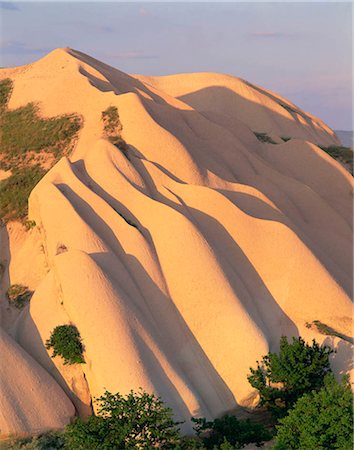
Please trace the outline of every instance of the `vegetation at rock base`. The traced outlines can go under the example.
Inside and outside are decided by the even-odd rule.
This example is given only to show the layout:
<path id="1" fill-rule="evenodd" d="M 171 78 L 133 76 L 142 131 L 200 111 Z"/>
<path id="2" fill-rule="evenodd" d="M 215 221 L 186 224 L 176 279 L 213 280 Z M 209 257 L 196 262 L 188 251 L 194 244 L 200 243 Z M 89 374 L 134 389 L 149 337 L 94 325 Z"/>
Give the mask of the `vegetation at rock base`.
<path id="1" fill-rule="evenodd" d="M 61 432 L 50 432 L 37 436 L 11 440 L 0 445 L 0 449 L 5 450 L 57 450 L 65 448 L 64 443 L 64 434 Z"/>
<path id="2" fill-rule="evenodd" d="M 204 418 L 192 418 L 192 422 L 195 424 L 194 428 L 197 434 L 201 439 L 206 449 L 214 449 L 215 445 L 218 448 L 223 445 L 231 445 L 231 448 L 239 449 L 250 443 L 255 443 L 257 447 L 262 445 L 262 443 L 271 439 L 272 437 L 271 433 L 261 424 L 252 422 L 249 420 L 240 420 L 235 417 L 236 416 L 226 415 L 223 417 L 212 421 L 208 421 Z"/>
<path id="3" fill-rule="evenodd" d="M 193 437 L 182 437 L 179 428 L 181 423 L 174 421 L 172 410 L 165 406 L 161 399 L 153 394 L 149 394 L 141 390 L 124 396 L 118 393 L 114 394 L 107 391 L 97 400 L 97 413 L 84 421 L 78 418 L 61 433 L 49 433 L 30 439 L 19 439 L 6 448 L 13 450 L 17 449 L 36 450 L 62 449 L 73 450 L 149 449 L 202 450 L 233 450 L 243 448 L 252 442 L 256 447 L 275 436 L 274 450 L 306 450 L 310 449 L 327 450 L 350 450 L 352 446 L 353 407 L 351 390 L 347 378 L 343 378 L 341 383 L 336 382 L 328 364 L 328 358 L 332 351 L 327 346 L 321 347 L 314 340 L 311 346 L 301 338 L 294 338 L 290 344 L 284 336 L 280 342 L 280 353 L 268 353 L 250 374 L 251 382 L 260 382 L 261 403 L 267 393 L 263 388 L 276 389 L 274 397 L 270 396 L 270 402 L 280 400 L 275 406 L 281 408 L 277 425 L 270 431 L 261 424 L 250 420 L 240 420 L 230 414 L 209 422 L 204 418 L 191 418 L 197 435 Z M 259 368 L 266 381 L 264 386 L 262 377 L 259 381 Z"/>
<path id="4" fill-rule="evenodd" d="M 353 397 L 348 380 L 344 378 L 341 383 L 337 383 L 332 375 L 326 375 L 324 382 L 324 387 L 317 392 L 315 391 L 305 395 L 299 399 L 286 417 L 280 420 L 277 429 L 277 435 L 275 447 L 276 450 L 306 450 L 311 449 L 326 450 L 330 449 L 351 450 L 353 447 Z"/>
<path id="5" fill-rule="evenodd" d="M 83 356 L 83 345 L 81 339 L 80 334 L 76 327 L 72 325 L 62 325 L 55 327 L 51 334 L 50 338 L 46 342 L 46 349 L 53 349 L 52 357 L 59 355 L 64 359 L 64 364 L 80 364 L 85 363 Z"/>
<path id="6" fill-rule="evenodd" d="M 144 449 L 151 449 L 156 448 L 171 449 L 176 448 L 180 440 L 179 424 L 172 419 L 172 410 L 166 407 L 160 398 L 142 391 L 136 393 L 132 391 L 124 397 L 118 393 L 114 394 L 107 391 L 96 401 L 98 405 L 97 415 L 91 416 L 85 423 L 79 419 L 67 427 L 65 438 L 68 449 L 75 450 L 100 449 L 104 450 L 137 448 Z"/>
<path id="7" fill-rule="evenodd" d="M 312 345 L 308 345 L 301 337 L 297 338 L 293 338 L 292 343 L 289 343 L 286 337 L 282 337 L 280 343 L 280 349 L 279 354 L 271 352 L 264 356 L 261 362 L 257 361 L 257 369 L 250 368 L 250 374 L 248 377 L 251 386 L 258 390 L 260 397 L 260 404 L 268 409 L 276 417 L 281 417 L 285 415 L 290 407 L 292 407 L 299 398 L 306 393 L 322 388 L 324 384 L 324 378 L 330 371 L 329 355 L 334 352 L 330 347 L 324 346 L 320 346 L 314 339 Z"/>

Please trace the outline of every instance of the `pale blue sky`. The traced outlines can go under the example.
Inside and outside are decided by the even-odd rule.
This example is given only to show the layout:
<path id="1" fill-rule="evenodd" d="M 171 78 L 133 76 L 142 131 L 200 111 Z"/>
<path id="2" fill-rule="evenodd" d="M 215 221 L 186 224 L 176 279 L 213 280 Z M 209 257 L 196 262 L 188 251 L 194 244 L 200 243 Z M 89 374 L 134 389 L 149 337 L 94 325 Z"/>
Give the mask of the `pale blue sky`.
<path id="1" fill-rule="evenodd" d="M 351 46 L 352 24 L 352 6 L 350 2 L 231 2 L 221 3 L 203 2 L 195 3 L 173 2 L 156 3 L 146 2 L 26 2 L 0 2 L 1 24 L 0 47 L 0 66 L 9 66 L 25 64 L 43 56 L 54 48 L 67 46 L 80 50 L 128 73 L 140 73 L 148 75 L 160 75 L 185 72 L 212 71 L 233 74 L 280 93 L 301 107 L 324 120 L 334 129 L 352 129 L 352 55 Z"/>

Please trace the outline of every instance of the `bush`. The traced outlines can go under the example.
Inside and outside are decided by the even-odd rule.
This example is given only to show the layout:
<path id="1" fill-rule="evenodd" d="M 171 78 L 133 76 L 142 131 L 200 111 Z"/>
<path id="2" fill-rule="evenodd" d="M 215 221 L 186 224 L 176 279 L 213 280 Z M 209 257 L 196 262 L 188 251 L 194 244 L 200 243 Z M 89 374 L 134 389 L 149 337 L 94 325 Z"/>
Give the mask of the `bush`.
<path id="1" fill-rule="evenodd" d="M 33 294 L 34 293 L 27 288 L 29 287 L 19 284 L 14 284 L 9 287 L 7 291 L 7 296 L 10 303 L 12 305 L 19 309 L 23 308 L 30 300 Z"/>
<path id="2" fill-rule="evenodd" d="M 119 118 L 118 108 L 112 105 L 102 112 L 102 119 L 104 126 L 104 132 L 109 141 L 122 151 L 122 152 L 129 160 L 128 146 L 122 137 L 121 134 L 123 128 Z"/>
<path id="3" fill-rule="evenodd" d="M 102 112 L 102 118 L 104 125 L 104 130 L 107 134 L 115 132 L 120 132 L 122 129 L 119 119 L 119 115 L 117 107 L 113 106 L 111 106 Z"/>
<path id="4" fill-rule="evenodd" d="M 53 352 L 52 356 L 53 358 L 58 355 L 64 359 L 64 364 L 78 364 L 85 363 L 82 353 L 83 353 L 83 347 L 79 332 L 75 326 L 71 325 L 62 325 L 55 327 L 51 334 L 51 338 L 46 341 L 46 348 L 48 349 L 53 348 Z"/>
<path id="5" fill-rule="evenodd" d="M 348 168 L 349 172 L 353 175 L 353 149 L 348 147 L 332 145 L 328 147 L 320 146 L 319 147 L 334 159 L 342 163 Z"/>
<path id="6" fill-rule="evenodd" d="M 97 415 L 90 417 L 85 423 L 79 419 L 66 427 L 66 443 L 69 449 L 78 450 L 96 449 L 94 450 L 128 449 L 136 448 L 145 449 L 161 448 L 166 449 L 176 449 L 180 441 L 178 425 L 172 418 L 172 411 L 164 405 L 160 398 L 142 391 L 136 393 L 132 391 L 125 397 L 118 393 L 112 394 L 107 391 L 97 401 L 99 406 Z"/>
<path id="7" fill-rule="evenodd" d="M 255 135 L 260 142 L 267 143 L 276 144 L 276 143 L 267 133 L 263 132 L 254 132 Z"/>
<path id="8" fill-rule="evenodd" d="M 289 411 L 289 415 L 281 420 L 279 425 L 277 426 L 278 432 L 276 440 L 275 449 L 280 450 L 306 450 L 311 449 L 326 450 L 331 449 L 352 450 L 353 446 L 353 400 L 351 390 L 348 381 L 344 379 L 340 384 L 336 382 L 332 375 L 326 375 L 324 386 L 319 392 L 314 391 L 310 394 L 306 394 L 298 400 L 293 409 Z"/>
<path id="9" fill-rule="evenodd" d="M 326 346 L 321 347 L 314 339 L 311 346 L 307 344 L 301 337 L 297 338 L 293 338 L 293 343 L 288 343 L 287 337 L 282 337 L 280 343 L 280 350 L 279 354 L 270 352 L 265 356 L 260 364 L 257 360 L 257 369 L 250 368 L 251 373 L 248 377 L 250 384 L 259 391 L 260 399 L 260 404 L 268 408 L 276 417 L 280 417 L 284 416 L 289 408 L 304 394 L 323 387 L 325 375 L 331 372 L 329 361 L 329 355 L 334 351 Z"/>
<path id="10" fill-rule="evenodd" d="M 234 416 L 227 415 L 222 418 L 210 422 L 203 418 L 192 418 L 192 421 L 196 424 L 194 428 L 197 434 L 201 439 L 207 449 L 212 449 L 216 446 L 223 449 L 234 448 L 239 449 L 250 443 L 255 443 L 258 447 L 265 441 L 270 440 L 273 436 L 265 429 L 263 425 L 246 420 L 239 420 Z"/>
<path id="11" fill-rule="evenodd" d="M 62 433 L 56 432 L 51 432 L 42 435 L 20 439 L 13 440 L 9 442 L 4 442 L 0 448 L 4 450 L 55 450 L 64 449 L 64 437 Z"/>

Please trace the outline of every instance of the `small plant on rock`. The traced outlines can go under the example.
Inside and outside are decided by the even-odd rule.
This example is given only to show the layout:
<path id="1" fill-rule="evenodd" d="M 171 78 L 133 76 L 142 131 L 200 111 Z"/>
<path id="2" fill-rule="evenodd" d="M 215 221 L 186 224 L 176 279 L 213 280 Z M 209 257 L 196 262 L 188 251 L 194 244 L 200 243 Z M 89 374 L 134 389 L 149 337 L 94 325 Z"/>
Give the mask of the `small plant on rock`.
<path id="1" fill-rule="evenodd" d="M 263 132 L 254 132 L 254 133 L 256 137 L 260 142 L 265 143 L 276 144 L 276 143 L 267 133 Z"/>
<path id="2" fill-rule="evenodd" d="M 22 309 L 30 300 L 33 294 L 34 293 L 27 288 L 29 287 L 19 284 L 14 284 L 9 287 L 7 291 L 7 296 L 10 303 L 12 305 L 19 309 Z"/>
<path id="3" fill-rule="evenodd" d="M 129 159 L 128 148 L 127 144 L 122 137 L 121 134 L 123 128 L 121 124 L 117 107 L 111 106 L 102 112 L 102 119 L 104 127 L 104 133 L 110 142 L 120 149 L 125 156 Z"/>
<path id="4" fill-rule="evenodd" d="M 72 325 L 62 325 L 55 327 L 51 334 L 50 338 L 46 342 L 46 348 L 49 349 L 53 348 L 53 352 L 52 356 L 53 358 L 58 355 L 64 359 L 64 364 L 80 364 L 85 363 L 83 356 L 83 345 L 81 339 L 80 334 L 76 327 Z"/>

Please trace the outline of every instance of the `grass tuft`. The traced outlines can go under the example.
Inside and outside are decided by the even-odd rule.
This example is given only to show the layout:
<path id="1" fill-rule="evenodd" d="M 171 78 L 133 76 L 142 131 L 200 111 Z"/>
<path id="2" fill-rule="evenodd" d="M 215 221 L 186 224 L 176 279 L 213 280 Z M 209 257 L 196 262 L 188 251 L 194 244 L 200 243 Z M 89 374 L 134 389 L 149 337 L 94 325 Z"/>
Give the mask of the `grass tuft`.
<path id="1" fill-rule="evenodd" d="M 38 107 L 33 102 L 14 110 L 8 110 L 7 105 L 14 85 L 10 79 L 0 80 L 0 135 L 1 139 L 0 156 L 0 169 L 11 172 L 11 176 L 0 182 L 0 220 L 6 221 L 11 220 L 25 220 L 27 213 L 27 203 L 29 194 L 48 169 L 52 166 L 64 155 L 68 155 L 73 147 L 74 141 L 81 126 L 81 119 L 75 115 L 66 115 L 50 118 L 41 118 L 38 114 Z"/>
<path id="2" fill-rule="evenodd" d="M 28 198 L 32 190 L 44 175 L 45 171 L 38 165 L 30 167 L 24 167 L 14 170 L 11 176 L 0 183 L 0 209 L 2 218 L 4 221 L 13 220 L 25 220 L 28 210 Z"/>
<path id="3" fill-rule="evenodd" d="M 0 110 L 3 110 L 6 106 L 9 100 L 12 90 L 12 81 L 9 79 L 5 79 L 0 82 Z"/>

